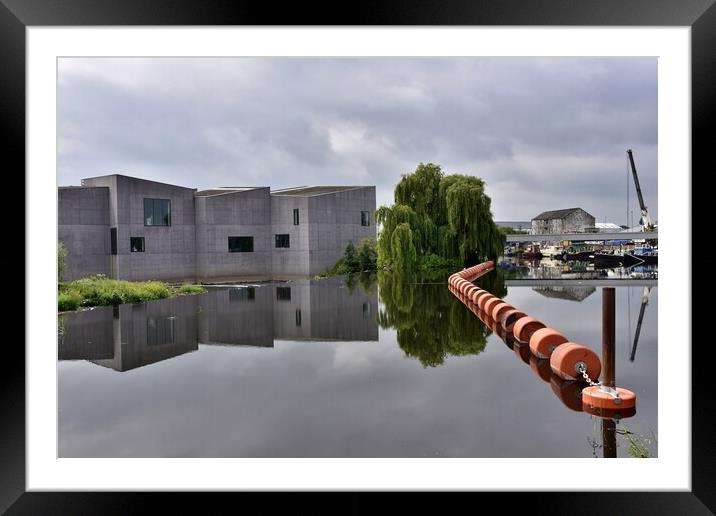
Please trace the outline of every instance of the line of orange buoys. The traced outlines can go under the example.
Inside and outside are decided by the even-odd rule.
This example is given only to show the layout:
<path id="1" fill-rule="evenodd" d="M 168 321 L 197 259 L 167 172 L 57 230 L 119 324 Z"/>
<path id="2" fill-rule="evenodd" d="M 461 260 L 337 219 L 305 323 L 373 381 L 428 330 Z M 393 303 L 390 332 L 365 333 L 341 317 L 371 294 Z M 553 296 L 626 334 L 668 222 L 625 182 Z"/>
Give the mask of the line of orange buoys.
<path id="1" fill-rule="evenodd" d="M 557 331 L 477 286 L 472 282 L 494 269 L 494 261 L 487 261 L 451 275 L 448 280 L 449 290 L 488 327 L 503 340 L 508 347 L 524 362 L 528 364 L 537 377 L 550 384 L 555 395 L 570 409 L 604 417 L 629 417 L 636 413 L 636 395 L 627 389 L 617 388 L 618 399 L 599 386 L 588 386 L 583 377 L 582 371 L 595 383 L 603 370 L 598 355 L 587 347 L 573 342 Z"/>

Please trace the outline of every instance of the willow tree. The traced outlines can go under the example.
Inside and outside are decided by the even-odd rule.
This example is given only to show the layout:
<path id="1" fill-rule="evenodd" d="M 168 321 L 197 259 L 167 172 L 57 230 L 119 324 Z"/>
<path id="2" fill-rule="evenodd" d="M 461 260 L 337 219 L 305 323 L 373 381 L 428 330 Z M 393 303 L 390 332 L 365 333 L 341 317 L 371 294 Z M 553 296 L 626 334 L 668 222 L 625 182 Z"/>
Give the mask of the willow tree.
<path id="1" fill-rule="evenodd" d="M 378 242 L 378 261 L 383 266 L 404 268 L 432 256 L 431 263 L 442 263 L 455 266 L 462 265 L 497 256 L 502 252 L 503 236 L 493 221 L 490 206 L 491 200 L 485 193 L 485 182 L 478 177 L 463 175 L 444 175 L 439 165 L 420 163 L 413 173 L 403 175 L 394 192 L 395 205 L 381 206 L 376 213 L 376 219 L 381 227 Z M 406 229 L 410 230 L 412 246 L 408 245 L 408 233 Z M 414 248 L 416 259 L 402 253 L 412 253 Z M 398 230 L 404 223 L 408 227 Z"/>

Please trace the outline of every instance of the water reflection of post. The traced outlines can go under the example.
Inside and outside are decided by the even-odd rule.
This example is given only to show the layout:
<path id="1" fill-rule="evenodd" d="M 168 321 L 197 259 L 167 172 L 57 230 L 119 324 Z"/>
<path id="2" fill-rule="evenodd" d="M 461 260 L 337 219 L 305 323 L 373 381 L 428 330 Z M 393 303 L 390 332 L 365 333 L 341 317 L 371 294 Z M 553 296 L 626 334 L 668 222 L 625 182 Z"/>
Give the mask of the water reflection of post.
<path id="1" fill-rule="evenodd" d="M 602 358 L 603 370 L 602 385 L 610 389 L 615 389 L 615 290 L 612 286 L 603 288 L 602 309 Z M 609 418 L 602 418 L 603 458 L 617 458 L 616 441 L 616 424 L 614 420 Z"/>

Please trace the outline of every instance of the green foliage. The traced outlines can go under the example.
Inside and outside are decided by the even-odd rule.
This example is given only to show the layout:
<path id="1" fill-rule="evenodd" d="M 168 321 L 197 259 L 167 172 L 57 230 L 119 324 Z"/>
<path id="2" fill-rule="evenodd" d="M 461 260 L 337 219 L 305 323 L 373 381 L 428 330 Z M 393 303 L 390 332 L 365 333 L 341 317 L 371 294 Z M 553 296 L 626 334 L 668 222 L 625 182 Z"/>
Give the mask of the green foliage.
<path id="1" fill-rule="evenodd" d="M 413 240 L 413 233 L 408 223 L 401 223 L 395 229 L 391 238 L 391 253 L 393 257 L 393 264 L 400 270 L 407 270 L 411 269 L 415 266 L 417 259 L 416 249 Z"/>
<path id="2" fill-rule="evenodd" d="M 57 249 L 57 262 L 58 280 L 59 282 L 63 281 L 67 269 L 66 262 L 67 250 L 62 242 L 58 242 Z"/>
<path id="3" fill-rule="evenodd" d="M 376 220 L 381 227 L 377 246 L 379 267 L 402 269 L 418 266 L 431 269 L 438 262 L 431 255 L 442 258 L 447 266 L 461 266 L 475 263 L 502 255 L 505 234 L 492 222 L 491 201 L 484 191 L 484 181 L 477 177 L 464 175 L 444 175 L 438 165 L 420 163 L 413 173 L 403 175 L 394 192 L 395 204 L 391 206 L 381 206 L 376 212 Z M 422 265 L 428 259 L 430 264 Z"/>
<path id="4" fill-rule="evenodd" d="M 182 294 L 197 294 L 206 292 L 206 290 L 203 286 L 199 285 L 187 284 L 183 284 L 178 288 L 178 292 Z"/>
<path id="5" fill-rule="evenodd" d="M 354 271 L 358 271 L 359 267 L 359 262 L 357 253 L 355 247 L 350 240 L 346 247 L 343 258 L 343 263 L 345 267 L 349 272 Z"/>
<path id="6" fill-rule="evenodd" d="M 373 238 L 367 238 L 361 241 L 358 252 L 359 271 L 375 271 L 377 268 L 377 252 L 376 243 Z"/>
<path id="7" fill-rule="evenodd" d="M 344 251 L 344 256 L 332 267 L 327 270 L 322 276 L 344 275 L 365 272 L 371 272 L 377 270 L 377 253 L 375 240 L 371 238 L 367 238 L 362 240 L 357 251 L 351 240 Z"/>
<path id="8" fill-rule="evenodd" d="M 499 227 L 500 232 L 504 235 L 523 234 L 529 234 L 529 231 L 525 230 L 520 230 L 509 227 Z"/>
<path id="9" fill-rule="evenodd" d="M 172 291 L 167 284 L 156 281 L 134 282 L 106 278 L 103 274 L 91 277 L 60 284 L 58 295 L 58 310 L 76 309 L 80 306 L 98 306 L 147 301 L 171 297 Z M 79 305 L 75 304 L 79 299 Z"/>
<path id="10" fill-rule="evenodd" d="M 82 302 L 82 297 L 77 290 L 71 290 L 67 291 L 58 293 L 58 311 L 66 311 L 77 310 L 80 306 Z"/>
<path id="11" fill-rule="evenodd" d="M 487 338 L 491 331 L 444 286 L 445 272 L 440 273 L 443 281 L 439 284 L 420 284 L 425 281 L 431 281 L 436 278 L 435 274 L 422 274 L 407 272 L 392 271 L 378 273 L 378 284 L 382 307 L 378 315 L 378 322 L 382 328 L 395 328 L 397 332 L 397 342 L 407 356 L 418 359 L 424 367 L 438 367 L 450 356 L 461 356 L 478 354 L 484 350 Z M 501 297 L 507 293 L 501 274 L 497 271 L 482 278 L 477 281 L 490 291 Z"/>

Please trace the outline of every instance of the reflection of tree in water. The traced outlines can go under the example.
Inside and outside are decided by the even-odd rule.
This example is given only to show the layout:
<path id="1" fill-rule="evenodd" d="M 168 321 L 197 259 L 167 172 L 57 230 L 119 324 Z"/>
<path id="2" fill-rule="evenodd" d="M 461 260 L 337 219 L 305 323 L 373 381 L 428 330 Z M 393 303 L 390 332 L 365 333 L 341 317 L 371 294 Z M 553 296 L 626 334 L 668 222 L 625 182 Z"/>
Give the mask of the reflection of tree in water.
<path id="1" fill-rule="evenodd" d="M 376 272 L 367 272 L 365 273 L 358 273 L 345 276 L 345 284 L 350 293 L 354 292 L 357 286 L 360 286 L 363 291 L 367 296 L 375 293 L 376 285 Z"/>
<path id="2" fill-rule="evenodd" d="M 460 356 L 477 354 L 484 350 L 487 338 L 491 332 L 468 308 L 449 291 L 444 279 L 439 283 L 426 283 L 437 278 L 428 278 L 409 273 L 381 272 L 378 276 L 379 293 L 383 306 L 378 315 L 379 325 L 383 328 L 397 328 L 397 340 L 400 347 L 408 356 L 419 360 L 424 367 L 435 367 L 442 364 L 448 356 Z M 480 279 L 476 284 L 500 297 L 506 294 L 503 277 L 499 270 Z"/>

